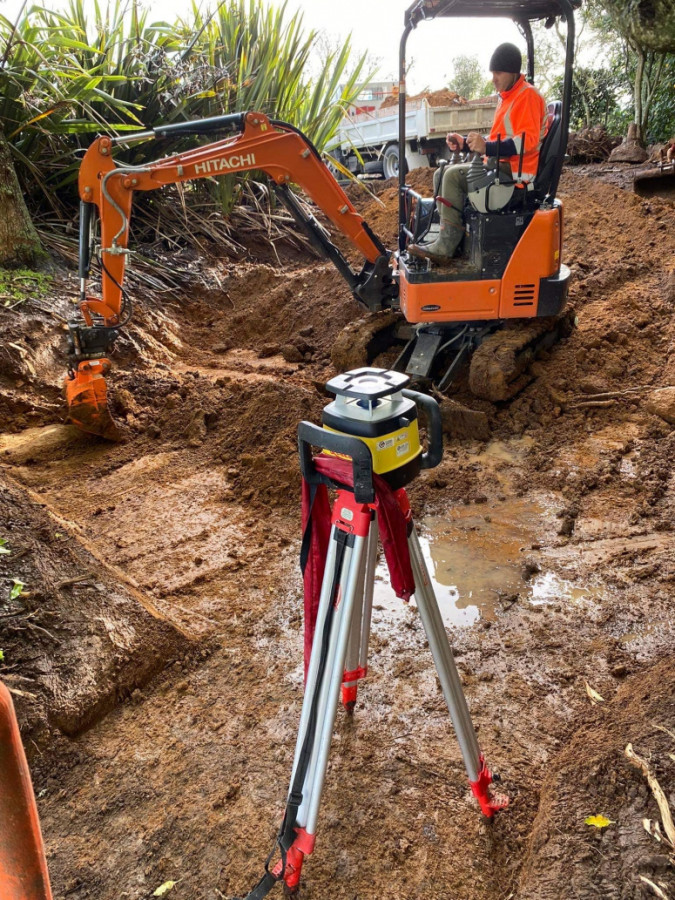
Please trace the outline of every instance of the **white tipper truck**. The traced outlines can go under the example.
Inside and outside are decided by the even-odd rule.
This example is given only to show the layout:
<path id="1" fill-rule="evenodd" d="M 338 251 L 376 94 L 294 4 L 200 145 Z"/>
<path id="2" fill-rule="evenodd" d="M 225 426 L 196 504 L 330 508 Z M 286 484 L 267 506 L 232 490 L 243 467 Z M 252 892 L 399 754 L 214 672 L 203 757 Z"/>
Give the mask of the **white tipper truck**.
<path id="1" fill-rule="evenodd" d="M 444 139 L 449 132 L 456 132 L 464 135 L 473 130 L 485 136 L 490 132 L 498 99 L 496 96 L 471 101 L 455 102 L 445 106 L 432 106 L 425 97 L 408 100 L 406 106 L 406 128 L 405 161 L 408 169 L 437 165 L 438 160 L 451 156 Z M 380 174 L 387 178 L 397 177 L 400 157 L 398 114 L 398 105 L 359 112 L 343 122 L 328 153 L 354 174 Z"/>

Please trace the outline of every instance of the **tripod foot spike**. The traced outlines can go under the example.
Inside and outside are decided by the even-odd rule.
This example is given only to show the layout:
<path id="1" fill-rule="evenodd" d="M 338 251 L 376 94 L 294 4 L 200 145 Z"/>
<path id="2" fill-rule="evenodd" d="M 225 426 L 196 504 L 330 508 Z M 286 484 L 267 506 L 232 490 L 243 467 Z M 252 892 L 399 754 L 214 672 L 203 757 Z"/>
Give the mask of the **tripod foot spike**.
<path id="1" fill-rule="evenodd" d="M 480 764 L 480 768 L 477 779 L 470 782 L 472 792 L 476 798 L 483 814 L 488 819 L 492 819 L 495 813 L 507 807 L 509 803 L 509 799 L 504 795 L 491 795 L 489 791 L 490 784 L 502 780 L 498 774 L 493 775 L 488 768 L 482 753 L 479 760 Z"/>
<path id="2" fill-rule="evenodd" d="M 357 694 L 358 689 L 356 684 L 350 685 L 343 684 L 341 690 L 341 698 L 342 704 L 348 715 L 352 715 L 356 706 Z"/>
<path id="3" fill-rule="evenodd" d="M 284 896 L 295 896 L 299 890 L 302 866 L 305 856 L 311 854 L 314 848 L 315 836 L 307 833 L 304 828 L 296 828 L 296 839 L 287 852 L 285 868 L 281 859 L 274 868 L 272 874 L 279 880 L 283 880 Z"/>
<path id="4" fill-rule="evenodd" d="M 341 688 L 341 702 L 348 713 L 352 713 L 356 704 L 358 689 L 358 681 L 366 677 L 368 670 L 367 666 L 359 666 L 358 668 L 344 672 Z"/>

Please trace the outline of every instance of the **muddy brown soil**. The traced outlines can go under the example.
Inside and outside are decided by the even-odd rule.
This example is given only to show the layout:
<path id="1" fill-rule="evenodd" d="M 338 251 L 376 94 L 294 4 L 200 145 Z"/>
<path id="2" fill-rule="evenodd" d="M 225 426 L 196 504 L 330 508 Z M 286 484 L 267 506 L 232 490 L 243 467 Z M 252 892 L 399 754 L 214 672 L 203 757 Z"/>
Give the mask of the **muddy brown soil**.
<path id="1" fill-rule="evenodd" d="M 0 535 L 12 552 L 1 559 L 3 677 L 12 688 L 31 762 L 55 897 L 141 900 L 172 880 L 171 900 L 243 896 L 259 877 L 285 802 L 302 695 L 302 597 L 299 573 L 299 485 L 295 434 L 298 420 L 320 418 L 332 343 L 360 313 L 331 266 L 306 256 L 279 264 L 250 256 L 221 263 L 213 286 L 138 302 L 137 318 L 117 352 L 111 402 L 126 434 L 120 445 L 83 437 L 60 423 L 60 322 L 77 290 L 74 274 L 60 274 L 48 312 L 32 301 L 0 315 L 1 509 Z M 414 482 L 409 493 L 424 536 L 442 526 L 453 548 L 478 541 L 456 604 L 474 610 L 472 621 L 448 629 L 481 745 L 512 801 L 490 826 L 475 809 L 416 609 L 376 602 L 368 675 L 353 719 L 338 713 L 315 850 L 306 863 L 301 897 L 343 900 L 554 900 L 675 896 L 675 874 L 669 849 L 642 827 L 661 818 L 647 780 L 623 756 L 628 742 L 646 760 L 675 810 L 674 511 L 675 386 L 675 206 L 664 199 L 643 200 L 586 172 L 566 171 L 560 191 L 565 207 L 565 259 L 572 269 L 572 333 L 531 366 L 529 382 L 515 399 L 497 405 L 474 399 L 463 377 L 446 401 L 465 416 L 462 439 L 449 426 L 443 463 Z M 376 232 L 391 246 L 396 230 L 396 186 L 386 182 L 353 198 Z M 501 526 L 515 511 L 527 511 L 528 529 L 513 529 L 498 555 L 495 581 L 482 605 L 472 598 Z M 430 172 L 410 173 L 417 189 L 430 187 Z M 612 820 L 603 830 L 584 823 L 593 814 Z M 24 596 L 8 600 L 15 578 L 24 583 Z M 437 561 L 435 574 L 461 583 Z M 553 583 L 543 601 L 538 587 Z M 593 703 L 587 685 L 604 699 Z"/>
<path id="2" fill-rule="evenodd" d="M 448 89 L 442 89 L 434 91 L 424 91 L 406 98 L 408 103 L 424 99 L 431 107 L 439 107 L 457 105 L 464 105 L 468 102 L 458 94 Z M 398 106 L 398 96 L 392 96 L 385 99 L 379 108 L 383 109 Z"/>

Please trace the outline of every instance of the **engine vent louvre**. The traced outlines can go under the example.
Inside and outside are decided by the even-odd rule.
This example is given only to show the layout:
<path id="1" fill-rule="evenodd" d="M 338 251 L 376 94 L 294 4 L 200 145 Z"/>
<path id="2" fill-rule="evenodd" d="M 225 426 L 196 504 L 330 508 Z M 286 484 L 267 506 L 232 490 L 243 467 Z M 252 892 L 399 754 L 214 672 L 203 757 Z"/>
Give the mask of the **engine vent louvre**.
<path id="1" fill-rule="evenodd" d="M 515 286 L 514 293 L 514 306 L 521 307 L 534 306 L 535 290 L 535 284 L 519 284 Z"/>

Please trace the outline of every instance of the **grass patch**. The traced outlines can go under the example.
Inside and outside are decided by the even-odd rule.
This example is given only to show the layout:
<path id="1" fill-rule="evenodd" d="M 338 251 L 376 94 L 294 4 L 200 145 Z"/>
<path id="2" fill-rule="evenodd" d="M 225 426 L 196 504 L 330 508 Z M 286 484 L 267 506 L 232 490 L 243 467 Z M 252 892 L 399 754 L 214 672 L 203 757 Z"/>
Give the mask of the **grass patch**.
<path id="1" fill-rule="evenodd" d="M 14 308 L 29 299 L 40 299 L 46 296 L 51 285 L 52 276 L 28 269 L 17 269 L 11 270 L 0 268 L 0 305 L 6 308 Z"/>

